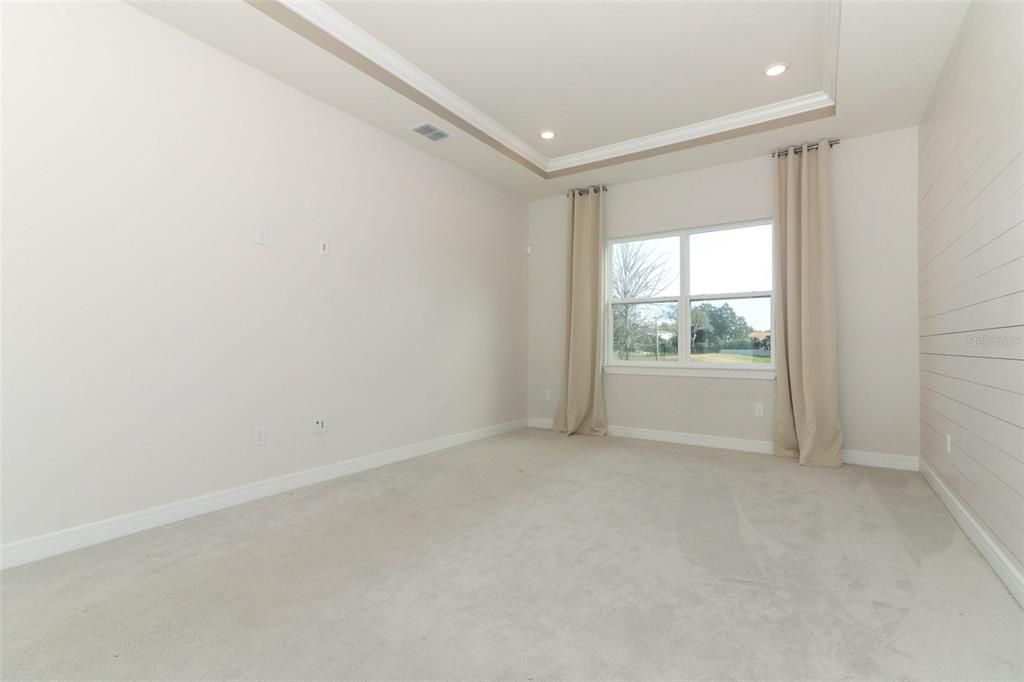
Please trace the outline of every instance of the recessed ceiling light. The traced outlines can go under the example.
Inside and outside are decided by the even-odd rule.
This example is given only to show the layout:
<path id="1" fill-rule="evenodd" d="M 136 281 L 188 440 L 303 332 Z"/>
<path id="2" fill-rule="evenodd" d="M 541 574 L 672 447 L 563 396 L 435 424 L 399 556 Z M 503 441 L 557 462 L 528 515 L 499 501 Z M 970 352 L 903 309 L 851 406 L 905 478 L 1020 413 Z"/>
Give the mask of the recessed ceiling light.
<path id="1" fill-rule="evenodd" d="M 789 65 L 784 62 L 778 62 L 768 65 L 764 70 L 765 75 L 772 77 L 780 75 L 786 71 Z"/>
<path id="2" fill-rule="evenodd" d="M 555 137 L 555 133 L 549 130 L 545 130 L 540 133 L 541 138 L 546 140 L 550 140 Z"/>

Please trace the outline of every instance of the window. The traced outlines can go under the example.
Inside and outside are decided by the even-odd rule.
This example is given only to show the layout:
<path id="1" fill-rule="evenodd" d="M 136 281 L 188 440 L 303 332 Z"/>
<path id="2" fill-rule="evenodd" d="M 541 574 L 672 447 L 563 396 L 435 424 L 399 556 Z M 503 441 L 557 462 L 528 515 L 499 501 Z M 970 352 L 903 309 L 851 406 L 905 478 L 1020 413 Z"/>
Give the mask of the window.
<path id="1" fill-rule="evenodd" d="M 607 257 L 607 367 L 643 367 L 655 369 L 718 370 L 770 370 L 774 367 L 771 346 L 772 301 L 772 225 L 768 220 L 741 225 L 695 229 L 609 242 Z"/>

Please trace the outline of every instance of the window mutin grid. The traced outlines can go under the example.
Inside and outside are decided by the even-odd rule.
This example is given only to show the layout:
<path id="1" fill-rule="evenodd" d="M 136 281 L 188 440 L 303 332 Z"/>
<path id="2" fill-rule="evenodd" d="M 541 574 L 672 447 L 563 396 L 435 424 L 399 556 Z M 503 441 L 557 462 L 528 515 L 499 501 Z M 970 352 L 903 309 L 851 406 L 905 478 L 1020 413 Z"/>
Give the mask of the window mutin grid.
<path id="1" fill-rule="evenodd" d="M 606 241 L 604 271 L 605 302 L 604 365 L 615 368 L 627 368 L 704 371 L 710 373 L 720 370 L 727 372 L 753 372 L 775 373 L 775 346 L 770 342 L 768 363 L 748 362 L 722 363 L 693 360 L 691 343 L 692 315 L 692 304 L 703 301 L 767 299 L 769 304 L 769 336 L 774 328 L 774 289 L 691 294 L 690 239 L 693 235 L 755 227 L 768 227 L 771 235 L 771 251 L 765 255 L 773 269 L 775 241 L 773 220 L 761 219 L 742 222 L 682 229 L 614 238 Z M 613 253 L 616 245 L 634 242 L 641 242 L 670 237 L 678 237 L 678 295 L 631 298 L 614 298 L 612 290 L 613 282 Z M 676 317 L 677 357 L 676 361 L 656 360 L 621 360 L 615 356 L 613 306 L 626 304 L 639 305 L 674 302 L 678 307 Z"/>

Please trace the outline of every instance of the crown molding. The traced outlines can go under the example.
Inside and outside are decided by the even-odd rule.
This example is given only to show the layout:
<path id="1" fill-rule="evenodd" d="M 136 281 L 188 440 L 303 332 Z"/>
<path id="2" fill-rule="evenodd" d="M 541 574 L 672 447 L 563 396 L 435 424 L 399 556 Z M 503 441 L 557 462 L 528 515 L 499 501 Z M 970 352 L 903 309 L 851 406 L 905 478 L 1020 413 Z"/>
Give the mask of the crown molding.
<path id="1" fill-rule="evenodd" d="M 605 161 L 639 154 L 668 147 L 674 147 L 682 143 L 718 136 L 722 134 L 747 129 L 751 127 L 818 111 L 831 109 L 834 105 L 833 99 L 823 92 L 816 92 L 685 126 L 575 153 L 549 159 L 545 167 L 549 173 L 594 164 Z"/>
<path id="2" fill-rule="evenodd" d="M 322 0 L 245 0 L 254 8 L 445 120 L 545 179 L 564 176 L 794 124 L 835 114 L 836 70 L 838 59 L 840 0 L 830 0 L 827 4 L 823 50 L 825 79 L 821 91 L 672 129 L 558 157 L 548 158 L 517 135 L 452 91 L 340 13 Z"/>

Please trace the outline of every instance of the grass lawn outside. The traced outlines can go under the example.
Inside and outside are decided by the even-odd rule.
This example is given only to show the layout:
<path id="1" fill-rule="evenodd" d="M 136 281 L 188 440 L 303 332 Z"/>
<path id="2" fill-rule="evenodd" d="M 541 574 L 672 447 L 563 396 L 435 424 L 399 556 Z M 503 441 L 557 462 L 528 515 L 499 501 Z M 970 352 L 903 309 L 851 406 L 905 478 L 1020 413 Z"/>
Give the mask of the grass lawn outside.
<path id="1" fill-rule="evenodd" d="M 770 364 L 771 358 L 735 354 L 705 353 L 705 354 L 692 354 L 689 359 L 693 362 L 715 364 Z M 678 362 L 678 354 L 662 354 L 657 357 L 652 353 L 634 353 L 625 361 L 650 362 Z"/>
<path id="2" fill-rule="evenodd" d="M 711 353 L 705 354 L 695 354 L 690 356 L 691 361 L 698 362 L 737 364 L 770 364 L 771 357 L 761 357 L 733 354 Z"/>

